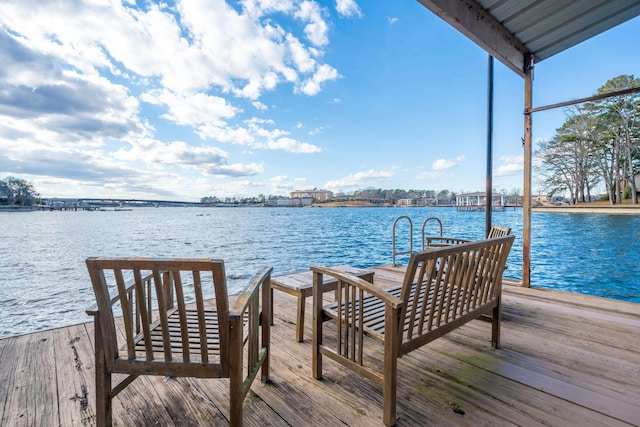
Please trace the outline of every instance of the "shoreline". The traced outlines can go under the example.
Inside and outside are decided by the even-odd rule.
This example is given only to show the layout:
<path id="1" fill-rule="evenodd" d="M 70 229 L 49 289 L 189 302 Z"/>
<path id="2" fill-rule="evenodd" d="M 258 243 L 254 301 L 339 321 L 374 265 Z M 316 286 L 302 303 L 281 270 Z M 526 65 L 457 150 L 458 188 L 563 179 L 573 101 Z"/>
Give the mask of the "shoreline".
<path id="1" fill-rule="evenodd" d="M 577 206 L 572 206 L 532 207 L 532 212 L 557 213 L 595 214 L 624 215 L 640 215 L 640 206 L 618 206 L 614 207 L 610 206 L 609 207 L 603 206 Z"/>

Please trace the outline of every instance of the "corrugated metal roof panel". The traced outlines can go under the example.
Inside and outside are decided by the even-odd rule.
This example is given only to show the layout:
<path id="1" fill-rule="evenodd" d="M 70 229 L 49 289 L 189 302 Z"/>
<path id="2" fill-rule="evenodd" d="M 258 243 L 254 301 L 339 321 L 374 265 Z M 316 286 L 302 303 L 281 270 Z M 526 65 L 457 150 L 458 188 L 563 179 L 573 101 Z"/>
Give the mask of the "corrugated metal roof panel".
<path id="1" fill-rule="evenodd" d="M 422 4 L 523 77 L 532 55 L 534 62 L 539 62 L 640 15 L 640 0 L 417 0 Z"/>
<path id="2" fill-rule="evenodd" d="M 478 4 L 497 21 L 501 24 L 533 54 L 537 63 L 577 44 L 618 25 L 640 14 L 640 0 L 476 0 Z"/>

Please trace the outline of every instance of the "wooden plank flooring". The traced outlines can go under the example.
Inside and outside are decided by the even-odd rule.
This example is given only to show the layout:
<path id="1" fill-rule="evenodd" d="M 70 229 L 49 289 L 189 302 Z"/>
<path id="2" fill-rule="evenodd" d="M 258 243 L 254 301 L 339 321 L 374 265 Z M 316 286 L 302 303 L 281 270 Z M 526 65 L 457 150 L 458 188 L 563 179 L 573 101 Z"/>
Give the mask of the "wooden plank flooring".
<path id="1" fill-rule="evenodd" d="M 610 426 L 640 425 L 640 305 L 573 294 L 507 286 L 504 295 L 501 349 L 490 349 L 490 323 L 474 321 L 401 359 L 399 365 L 398 426 L 434 425 L 439 426 L 479 425 Z M 382 391 L 380 387 L 327 360 L 324 364 L 324 380 L 316 381 L 311 378 L 311 317 L 309 300 L 304 343 L 295 342 L 295 298 L 275 291 L 275 324 L 272 330 L 272 382 L 264 387 L 256 380 L 244 405 L 246 426 L 381 426 Z M 0 339 L 0 426 L 72 426 L 95 425 L 94 395 L 93 325 L 89 323 Z M 114 400 L 114 423 L 121 426 L 142 425 L 178 426 L 201 425 L 227 425 L 229 412 L 227 393 L 228 380 L 165 379 L 158 377 L 140 377 Z M 375 282 L 390 285 L 400 280 L 401 269 L 384 266 L 376 269 Z M 372 360 L 382 361 L 382 348 L 374 344 L 369 347 Z"/>

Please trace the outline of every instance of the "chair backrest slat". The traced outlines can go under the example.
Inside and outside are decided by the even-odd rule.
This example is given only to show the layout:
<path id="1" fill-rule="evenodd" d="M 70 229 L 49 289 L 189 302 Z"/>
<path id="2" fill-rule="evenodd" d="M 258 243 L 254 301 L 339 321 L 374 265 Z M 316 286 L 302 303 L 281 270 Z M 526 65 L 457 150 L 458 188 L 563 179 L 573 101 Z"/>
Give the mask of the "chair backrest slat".
<path id="1" fill-rule="evenodd" d="M 165 361 L 170 362 L 173 360 L 172 353 L 169 327 L 168 320 L 167 311 L 172 304 L 166 301 L 168 293 L 163 285 L 162 275 L 160 269 L 154 269 L 152 272 L 152 276 L 155 287 L 158 309 L 158 313 L 161 329 L 162 339 L 162 343 Z"/>
<path id="2" fill-rule="evenodd" d="M 134 339 L 136 331 L 134 329 L 135 318 L 134 317 L 132 296 L 131 292 L 127 289 L 127 285 L 123 276 L 121 269 L 115 269 L 114 273 L 119 297 L 122 302 L 122 310 L 125 334 L 128 352 L 128 357 L 130 360 L 135 359 L 135 350 Z"/>
<path id="3" fill-rule="evenodd" d="M 215 302 L 216 304 L 218 316 L 218 320 L 221 325 L 225 325 L 229 323 L 229 314 L 228 297 L 224 265 L 221 261 L 212 272 L 216 298 Z M 220 328 L 218 338 L 220 343 L 219 347 L 220 351 L 220 358 L 223 360 L 229 360 L 230 354 L 230 334 L 228 328 Z"/>
<path id="4" fill-rule="evenodd" d="M 93 285 L 97 308 L 98 308 L 95 327 L 100 329 L 101 338 L 104 346 L 105 357 L 107 368 L 111 368 L 112 364 L 118 353 L 116 328 L 114 322 L 111 301 L 104 273 L 101 269 L 96 267 L 97 263 L 95 259 L 89 259 L 86 261 L 88 268 L 90 277 Z"/>
<path id="5" fill-rule="evenodd" d="M 197 315 L 198 319 L 198 327 L 200 339 L 201 358 L 204 363 L 208 363 L 209 359 L 208 346 L 208 341 L 205 318 L 205 311 L 204 302 L 201 279 L 199 271 L 192 271 L 196 302 Z"/>
<path id="6" fill-rule="evenodd" d="M 424 317 L 424 300 L 422 305 L 418 301 L 414 301 L 414 302 L 411 306 L 411 318 L 415 319 L 419 318 L 418 331 L 420 330 L 420 325 L 423 321 Z M 413 330 L 416 326 L 413 321 L 408 323 L 407 328 L 407 336 L 413 336 Z M 419 288 L 425 285 L 423 280 L 417 280 L 415 286 Z M 420 273 L 418 273 L 418 277 L 422 277 L 423 273 L 424 264 L 420 266 Z M 420 294 L 420 289 L 416 289 L 416 294 Z"/>
<path id="7" fill-rule="evenodd" d="M 152 310 L 149 310 L 147 304 L 148 300 L 144 282 L 140 268 L 134 268 L 133 271 L 136 297 L 137 301 L 137 308 L 140 314 L 142 334 L 144 338 L 145 353 L 147 360 L 153 360 L 153 349 L 150 331 L 150 325 L 152 321 Z"/>
<path id="8" fill-rule="evenodd" d="M 175 290 L 175 295 L 177 302 L 177 307 L 180 325 L 180 330 L 182 350 L 182 357 L 185 362 L 190 362 L 191 358 L 189 340 L 189 326 L 187 317 L 186 308 L 183 285 L 179 271 L 166 272 Z"/>

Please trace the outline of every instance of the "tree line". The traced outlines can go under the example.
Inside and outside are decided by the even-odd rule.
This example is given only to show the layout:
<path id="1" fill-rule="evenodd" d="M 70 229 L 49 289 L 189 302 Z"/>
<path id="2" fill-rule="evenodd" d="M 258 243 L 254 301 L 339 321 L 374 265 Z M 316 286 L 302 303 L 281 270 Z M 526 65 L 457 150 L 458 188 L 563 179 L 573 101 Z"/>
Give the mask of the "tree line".
<path id="1" fill-rule="evenodd" d="M 566 109 L 567 119 L 550 140 L 541 143 L 536 154 L 541 159 L 540 176 L 541 186 L 549 196 L 568 193 L 572 204 L 591 201 L 595 187 L 601 183 L 605 186 L 608 199 L 611 205 L 622 203 L 622 198 L 631 198 L 633 204 L 638 204 L 635 176 L 640 173 L 640 91 L 586 103 Z M 621 75 L 610 80 L 597 90 L 597 95 L 640 87 L 640 80 L 632 75 Z"/>
<path id="2" fill-rule="evenodd" d="M 457 193 L 446 189 L 438 191 L 434 190 L 422 190 L 412 189 L 408 190 L 400 189 L 389 189 L 373 188 L 369 188 L 361 189 L 346 193 L 342 192 L 336 193 L 332 199 L 327 201 L 364 201 L 376 204 L 394 204 L 401 199 L 428 199 L 440 201 L 440 203 L 452 203 L 456 198 Z M 225 197 L 207 196 L 200 199 L 200 203 L 211 204 L 219 203 L 248 204 L 268 204 L 276 205 L 275 201 L 279 199 L 286 199 L 286 196 L 261 194 L 257 196 L 247 197 Z M 494 193 L 498 193 L 503 195 L 508 199 L 517 200 L 521 195 L 521 191 L 518 187 L 511 190 L 504 189 L 498 190 L 494 189 Z"/>

